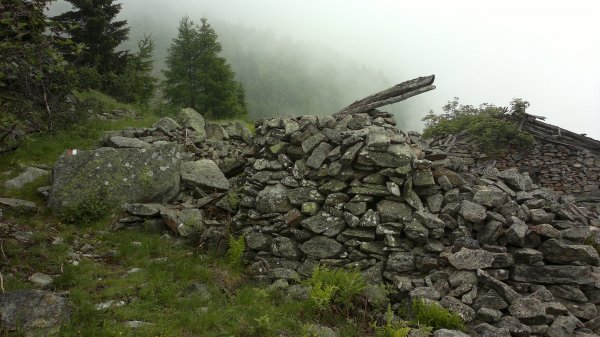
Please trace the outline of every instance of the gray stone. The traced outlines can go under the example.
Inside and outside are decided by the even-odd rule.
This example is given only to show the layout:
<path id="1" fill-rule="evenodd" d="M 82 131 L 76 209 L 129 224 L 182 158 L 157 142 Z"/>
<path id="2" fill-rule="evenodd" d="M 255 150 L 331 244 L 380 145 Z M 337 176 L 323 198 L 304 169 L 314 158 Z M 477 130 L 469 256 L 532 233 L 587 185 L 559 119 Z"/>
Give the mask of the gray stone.
<path id="1" fill-rule="evenodd" d="M 177 129 L 180 129 L 181 127 L 176 121 L 169 117 L 164 117 L 151 126 L 154 128 L 159 128 L 165 131 L 170 132 Z"/>
<path id="2" fill-rule="evenodd" d="M 545 308 L 540 300 L 534 298 L 528 297 L 522 297 L 514 300 L 508 308 L 509 313 L 514 317 L 518 319 L 523 323 L 529 325 L 533 325 L 544 324 L 546 321 L 546 317 Z"/>
<path id="3" fill-rule="evenodd" d="M 256 200 L 256 207 L 257 211 L 263 214 L 274 213 L 285 213 L 289 211 L 293 208 L 289 201 L 287 194 L 288 190 L 284 185 L 280 184 L 270 185 L 266 186 L 263 190 L 258 193 Z"/>
<path id="4" fill-rule="evenodd" d="M 6 206 L 12 208 L 16 210 L 22 210 L 28 212 L 36 211 L 37 207 L 35 203 L 30 201 L 18 199 L 10 198 L 0 198 L 0 205 Z"/>
<path id="5" fill-rule="evenodd" d="M 320 143 L 326 140 L 326 136 L 320 133 L 317 133 L 313 135 L 302 141 L 302 149 L 305 154 L 308 154 Z"/>
<path id="6" fill-rule="evenodd" d="M 429 234 L 429 230 L 422 224 L 417 220 L 413 219 L 410 223 L 406 224 L 404 228 L 405 235 L 410 239 L 417 242 L 425 242 L 428 238 Z"/>
<path id="7" fill-rule="evenodd" d="M 494 254 L 487 251 L 481 249 L 475 250 L 470 249 L 466 248 L 461 248 L 460 251 L 449 256 L 449 261 L 451 265 L 457 269 L 462 270 L 475 270 L 485 268 L 491 268 L 494 261 Z"/>
<path id="8" fill-rule="evenodd" d="M 27 167 L 23 173 L 12 179 L 8 180 L 3 184 L 6 189 L 19 189 L 23 187 L 23 186 L 49 174 L 49 171 L 34 167 Z"/>
<path id="9" fill-rule="evenodd" d="M 353 145 L 349 148 L 344 153 L 340 159 L 340 163 L 347 166 L 351 164 L 352 164 L 361 148 L 363 147 L 364 143 L 360 142 Z"/>
<path id="10" fill-rule="evenodd" d="M 411 163 L 414 153 L 408 144 L 393 144 L 388 147 L 387 152 L 374 151 L 364 148 L 358 152 L 358 156 L 356 160 L 358 164 L 365 165 L 375 165 L 381 167 L 387 167 L 394 168 L 404 166 Z"/>
<path id="11" fill-rule="evenodd" d="M 573 335 L 573 333 L 579 322 L 575 317 L 571 316 L 558 316 L 546 332 L 546 336 L 551 337 L 569 337 Z"/>
<path id="12" fill-rule="evenodd" d="M 496 324 L 499 328 L 503 328 L 508 330 L 512 336 L 517 337 L 529 337 L 531 333 L 531 328 L 528 326 L 522 323 L 517 319 L 513 317 L 509 316 L 505 316 L 500 319 L 500 321 Z"/>
<path id="13" fill-rule="evenodd" d="M 156 203 L 147 204 L 139 203 L 127 203 L 122 205 L 122 209 L 133 215 L 145 217 L 158 216 L 161 210 L 164 206 L 160 204 Z"/>
<path id="14" fill-rule="evenodd" d="M 440 302 L 443 307 L 457 314 L 466 322 L 471 322 L 476 319 L 476 314 L 474 310 L 470 307 L 459 300 L 453 297 L 449 296 L 444 296 Z"/>
<path id="15" fill-rule="evenodd" d="M 473 202 L 482 205 L 489 207 L 496 207 L 504 204 L 507 198 L 507 194 L 499 189 L 482 189 L 477 191 L 476 191 L 473 197 Z"/>
<path id="16" fill-rule="evenodd" d="M 487 323 L 484 323 L 477 325 L 474 330 L 475 330 L 476 334 L 475 336 L 480 337 L 511 337 L 510 331 L 506 330 L 508 329 L 495 327 Z"/>
<path id="17" fill-rule="evenodd" d="M 599 256 L 597 251 L 592 246 L 586 245 L 573 245 L 561 240 L 553 239 L 549 239 L 542 244 L 538 249 L 543 255 L 546 262 L 557 264 L 588 264 L 598 266 L 599 264 Z"/>
<path id="18" fill-rule="evenodd" d="M 272 254 L 279 257 L 283 257 L 289 259 L 295 260 L 299 259 L 302 255 L 302 253 L 298 246 L 296 242 L 289 238 L 280 236 L 273 239 L 271 246 L 271 250 Z"/>
<path id="19" fill-rule="evenodd" d="M 122 149 L 106 148 L 87 151 L 78 151 L 75 155 L 67 151 L 60 156 L 53 169 L 53 182 L 52 189 L 49 199 L 49 205 L 56 212 L 66 206 L 77 207 L 81 202 L 100 199 L 108 205 L 120 205 L 124 203 L 147 202 L 165 202 L 170 200 L 179 193 L 180 175 L 180 153 L 177 145 L 169 143 L 164 145 L 155 145 L 148 149 L 126 148 Z"/>
<path id="20" fill-rule="evenodd" d="M 384 132 L 371 130 L 366 138 L 366 146 L 369 150 L 384 151 L 387 149 L 390 144 L 390 138 L 387 133 Z"/>
<path id="21" fill-rule="evenodd" d="M 209 159 L 199 159 L 201 160 L 190 162 L 185 162 L 181 164 L 181 176 L 182 182 L 195 187 L 205 188 L 207 192 L 211 192 L 215 190 L 220 191 L 225 191 L 229 189 L 230 183 L 215 163 Z"/>
<path id="22" fill-rule="evenodd" d="M 252 132 L 248 128 L 246 124 L 240 121 L 229 121 L 220 123 L 224 128 L 230 138 L 243 140 L 246 144 L 252 145 L 253 141 Z"/>
<path id="23" fill-rule="evenodd" d="M 433 287 L 418 287 L 411 290 L 409 294 L 411 298 L 422 298 L 432 300 L 439 300 L 441 297 L 440 293 Z"/>
<path id="24" fill-rule="evenodd" d="M 205 128 L 206 134 L 206 138 L 209 139 L 218 140 L 220 141 L 229 139 L 229 136 L 225 129 L 220 125 L 215 123 L 206 123 Z"/>
<path id="25" fill-rule="evenodd" d="M 443 198 L 442 194 L 438 193 L 427 197 L 426 199 L 429 210 L 433 213 L 438 213 L 441 211 L 441 207 L 443 203 Z"/>
<path id="26" fill-rule="evenodd" d="M 586 284 L 591 282 L 591 267 L 587 266 L 571 266 L 567 265 L 559 266 L 553 266 L 549 265 L 541 266 L 515 265 L 513 272 L 511 274 L 511 279 L 518 282 L 525 282 L 547 284 L 559 283 L 568 284 Z"/>
<path id="27" fill-rule="evenodd" d="M 477 273 L 478 280 L 486 287 L 493 290 L 505 299 L 507 302 L 512 303 L 521 297 L 517 292 L 505 283 L 494 278 L 484 271 L 480 269 L 476 271 Z M 499 309 L 498 307 L 493 309 Z"/>
<path id="28" fill-rule="evenodd" d="M 588 299 L 582 291 L 577 286 L 567 285 L 553 285 L 548 287 L 548 289 L 552 294 L 555 297 L 561 298 L 576 302 L 583 303 L 588 302 Z"/>
<path id="29" fill-rule="evenodd" d="M 485 207 L 467 200 L 463 200 L 461 206 L 459 213 L 468 221 L 476 223 L 480 223 L 484 221 L 487 216 Z"/>
<path id="30" fill-rule="evenodd" d="M 414 186 L 419 188 L 420 187 L 429 187 L 435 185 L 434 177 L 433 176 L 432 171 L 429 169 L 423 169 L 419 170 L 415 170 L 412 177 Z"/>
<path id="31" fill-rule="evenodd" d="M 549 223 L 554 219 L 555 215 L 551 213 L 548 213 L 542 209 L 531 209 L 530 212 L 531 220 L 534 224 L 538 224 Z"/>
<path id="32" fill-rule="evenodd" d="M 316 169 L 320 168 L 326 158 L 328 153 L 331 151 L 332 147 L 329 143 L 321 142 L 314 150 L 307 160 L 306 163 L 307 166 Z"/>
<path id="33" fill-rule="evenodd" d="M 440 329 L 433 332 L 433 337 L 470 337 L 467 334 L 460 331 L 454 330 L 444 329 Z"/>
<path id="34" fill-rule="evenodd" d="M 483 307 L 478 310 L 477 313 L 478 318 L 483 321 L 489 323 L 493 323 L 498 322 L 503 315 L 504 314 L 500 311 L 495 309 L 487 308 Z"/>
<path id="35" fill-rule="evenodd" d="M 298 187 L 300 188 L 290 189 L 287 192 L 287 196 L 291 204 L 296 206 L 300 206 L 304 203 L 309 202 L 321 202 L 325 200 L 325 197 L 314 187 Z"/>
<path id="36" fill-rule="evenodd" d="M 386 264 L 386 268 L 388 271 L 397 272 L 401 273 L 415 270 L 415 260 L 414 256 L 412 252 L 397 252 L 389 254 Z"/>
<path id="37" fill-rule="evenodd" d="M 388 200 L 384 199 L 377 204 L 377 211 L 379 212 L 381 221 L 385 223 L 385 222 L 406 221 L 410 221 L 412 218 L 412 211 L 411 207 L 406 204 L 398 202 Z"/>
<path id="38" fill-rule="evenodd" d="M 340 233 L 344 230 L 345 226 L 345 222 L 343 219 L 334 216 L 325 212 L 321 212 L 314 216 L 305 219 L 300 222 L 300 225 L 308 229 L 317 234 L 322 234 L 326 236 L 334 236 Z"/>
<path id="39" fill-rule="evenodd" d="M 148 143 L 139 139 L 119 136 L 113 136 L 108 139 L 108 145 L 112 147 L 119 148 L 148 148 L 152 146 Z"/>
<path id="40" fill-rule="evenodd" d="M 177 116 L 177 120 L 183 127 L 188 128 L 193 130 L 197 133 L 196 137 L 195 142 L 200 142 L 206 139 L 205 122 L 203 117 L 197 112 L 191 108 L 185 108 L 180 110 Z"/>
<path id="41" fill-rule="evenodd" d="M 359 223 L 359 227 L 376 227 L 378 226 L 380 222 L 379 213 L 371 209 L 368 209 L 365 214 L 361 218 Z"/>
<path id="42" fill-rule="evenodd" d="M 445 223 L 437 216 L 433 214 L 423 211 L 416 211 L 414 214 L 415 218 L 420 222 L 430 229 L 442 229 L 445 227 Z"/>
<path id="43" fill-rule="evenodd" d="M 250 232 L 245 235 L 245 241 L 248 248 L 255 250 L 269 250 L 272 242 L 272 237 L 267 234 L 256 232 Z"/>
<path id="44" fill-rule="evenodd" d="M 18 290 L 0 293 L 0 304 L 1 322 L 2 329 L 10 332 L 19 329 L 26 337 L 55 335 L 58 332 L 62 324 L 68 323 L 70 319 L 70 311 L 68 307 L 68 303 L 66 299 L 50 292 L 38 290 Z"/>
<path id="45" fill-rule="evenodd" d="M 515 217 L 511 217 L 512 224 L 506 232 L 506 238 L 508 243 L 514 246 L 523 247 L 527 246 L 526 240 L 526 236 L 528 231 L 528 226 L 522 221 Z"/>
<path id="46" fill-rule="evenodd" d="M 202 234 L 205 228 L 204 223 L 204 216 L 202 211 L 198 209 L 192 208 L 187 208 L 180 211 L 178 215 L 178 222 L 177 231 L 181 236 L 185 237 Z"/>
<path id="47" fill-rule="evenodd" d="M 502 171 L 498 174 L 498 177 L 504 180 L 506 184 L 518 191 L 531 191 L 533 184 L 533 182 L 529 176 L 527 175 L 520 174 L 516 168 L 513 168 Z"/>
<path id="48" fill-rule="evenodd" d="M 478 310 L 483 307 L 490 308 L 498 310 L 502 310 L 508 308 L 508 303 L 499 295 L 492 289 L 485 294 L 480 297 L 476 298 L 473 304 L 473 308 Z"/>
<path id="49" fill-rule="evenodd" d="M 302 244 L 301 249 L 306 255 L 308 258 L 321 259 L 334 258 L 338 256 L 343 250 L 343 246 L 335 240 L 324 236 L 316 236 Z"/>
<path id="50" fill-rule="evenodd" d="M 37 272 L 29 277 L 29 281 L 33 283 L 36 287 L 44 289 L 49 287 L 53 282 L 54 281 L 52 276 L 44 274 L 44 273 Z"/>

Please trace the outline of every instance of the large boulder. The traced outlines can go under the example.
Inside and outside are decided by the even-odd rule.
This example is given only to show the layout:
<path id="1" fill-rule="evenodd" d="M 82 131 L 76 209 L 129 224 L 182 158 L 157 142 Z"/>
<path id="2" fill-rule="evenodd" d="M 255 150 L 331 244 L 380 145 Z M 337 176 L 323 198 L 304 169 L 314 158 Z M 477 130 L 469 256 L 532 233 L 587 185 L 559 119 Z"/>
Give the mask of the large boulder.
<path id="1" fill-rule="evenodd" d="M 59 158 L 54 166 L 52 178 L 53 183 L 49 199 L 49 206 L 55 211 L 59 211 L 64 207 L 77 207 L 80 203 L 90 200 L 99 200 L 108 205 L 120 205 L 124 203 L 149 202 L 158 202 L 162 203 L 170 200 L 179 193 L 181 155 L 179 147 L 171 142 L 163 145 L 155 145 L 148 148 L 103 148 L 87 151 L 66 151 Z"/>
<path id="2" fill-rule="evenodd" d="M 206 137 L 205 125 L 205 121 L 203 117 L 197 112 L 191 108 L 185 108 L 180 110 L 177 116 L 177 120 L 183 127 L 194 130 L 196 133 L 194 141 L 197 142 L 203 141 Z"/>
<path id="3" fill-rule="evenodd" d="M 61 325 L 69 321 L 70 315 L 67 300 L 50 292 L 38 290 L 17 290 L 3 293 L 0 294 L 0 313 L 2 330 L 11 331 L 16 331 L 18 328 L 26 337 L 33 336 L 49 336 L 57 333 Z"/>
<path id="4" fill-rule="evenodd" d="M 185 162 L 181 164 L 181 178 L 183 183 L 188 184 L 195 187 L 199 187 L 207 190 L 207 192 L 213 192 L 214 190 L 221 191 L 225 191 L 229 189 L 230 183 L 216 164 L 211 159 L 201 159 L 201 160 L 190 162 Z"/>

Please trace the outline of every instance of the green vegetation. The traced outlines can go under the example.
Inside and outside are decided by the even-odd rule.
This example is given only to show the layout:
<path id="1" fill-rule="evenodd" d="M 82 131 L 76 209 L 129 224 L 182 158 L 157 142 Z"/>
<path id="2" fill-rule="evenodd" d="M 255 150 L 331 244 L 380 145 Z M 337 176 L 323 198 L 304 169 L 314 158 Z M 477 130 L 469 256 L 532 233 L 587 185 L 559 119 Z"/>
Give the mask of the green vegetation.
<path id="1" fill-rule="evenodd" d="M 484 151 L 491 152 L 505 149 L 511 146 L 525 147 L 530 145 L 533 140 L 532 136 L 522 131 L 520 131 L 517 124 L 507 118 L 511 114 L 516 114 L 523 113 L 529 105 L 529 103 L 520 99 L 514 99 L 511 103 L 510 109 L 485 103 L 477 107 L 470 105 L 460 105 L 458 98 L 454 98 L 454 100 L 449 102 L 442 108 L 444 113 L 440 115 L 435 115 L 432 110 L 423 120 L 426 122 L 426 127 L 423 133 L 423 138 L 429 138 L 442 136 L 459 133 L 466 130 L 476 142 L 481 145 Z"/>
<path id="2" fill-rule="evenodd" d="M 246 247 L 245 242 L 245 238 L 242 234 L 237 240 L 233 235 L 228 236 L 228 241 L 229 247 L 227 253 L 227 261 L 229 265 L 233 268 L 241 268 L 243 264 L 243 260 L 242 260 Z"/>
<path id="3" fill-rule="evenodd" d="M 465 330 L 464 322 L 458 314 L 453 313 L 436 303 L 429 303 L 421 299 L 414 299 L 411 308 L 413 318 L 413 321 L 419 324 L 432 327 L 435 329 L 444 329 Z"/>
<path id="4" fill-rule="evenodd" d="M 169 49 L 166 61 L 167 69 L 163 72 L 165 77 L 164 86 L 164 96 L 172 104 L 179 107 L 190 107 L 200 112 L 206 117 L 213 119 L 242 117 L 247 115 L 244 92 L 240 83 L 234 80 L 234 73 L 223 57 L 219 56 L 221 46 L 217 39 L 217 35 L 206 18 L 202 18 L 200 26 L 195 25 L 188 17 L 183 17 L 180 22 L 177 36 L 173 41 Z"/>
<path id="5" fill-rule="evenodd" d="M 311 277 L 305 283 L 311 287 L 310 300 L 320 311 L 329 308 L 339 312 L 343 312 L 349 316 L 350 310 L 354 307 L 354 303 L 365 288 L 366 284 L 359 270 L 332 269 L 322 266 L 317 266 L 314 270 Z"/>
<path id="6" fill-rule="evenodd" d="M 64 222 L 68 224 L 80 226 L 86 226 L 105 218 L 108 214 L 112 207 L 105 202 L 103 198 L 97 197 L 93 198 L 87 198 L 81 201 L 76 204 L 63 207 L 58 217 Z"/>

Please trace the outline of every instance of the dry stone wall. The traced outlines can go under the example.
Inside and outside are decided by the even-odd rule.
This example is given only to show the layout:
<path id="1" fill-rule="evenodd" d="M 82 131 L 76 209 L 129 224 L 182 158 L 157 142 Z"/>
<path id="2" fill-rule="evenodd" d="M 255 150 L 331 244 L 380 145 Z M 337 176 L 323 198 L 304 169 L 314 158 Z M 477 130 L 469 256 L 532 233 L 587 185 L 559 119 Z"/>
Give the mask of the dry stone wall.
<path id="1" fill-rule="evenodd" d="M 438 148 L 431 148 L 414 133 L 406 134 L 396 129 L 391 114 L 373 110 L 367 113 L 344 114 L 322 117 L 306 116 L 261 120 L 256 123 L 255 157 L 250 160 L 239 211 L 234 218 L 235 227 L 245 235 L 251 272 L 258 278 L 297 280 L 310 274 L 316 265 L 359 269 L 370 283 L 391 283 L 401 296 L 419 297 L 438 302 L 443 306 L 460 314 L 470 325 L 475 336 L 570 336 L 577 332 L 584 336 L 599 333 L 600 276 L 598 252 L 589 244 L 597 240 L 599 221 L 596 214 L 575 205 L 534 183 L 530 176 L 512 168 L 504 170 L 491 167 L 460 171 L 463 166 Z"/>
<path id="2" fill-rule="evenodd" d="M 573 194 L 592 194 L 600 192 L 600 153 L 595 153 L 589 150 L 551 143 L 540 140 L 535 140 L 533 145 L 526 149 L 512 149 L 504 153 L 491 156 L 486 154 L 468 137 L 460 137 L 454 141 L 448 141 L 451 136 L 436 140 L 430 143 L 430 147 L 442 149 L 454 157 L 463 159 L 465 164 L 473 167 L 487 165 L 490 161 L 494 161 L 495 167 L 501 170 L 516 167 L 521 172 L 528 172 L 534 181 L 541 186 L 550 188 L 560 193 Z"/>

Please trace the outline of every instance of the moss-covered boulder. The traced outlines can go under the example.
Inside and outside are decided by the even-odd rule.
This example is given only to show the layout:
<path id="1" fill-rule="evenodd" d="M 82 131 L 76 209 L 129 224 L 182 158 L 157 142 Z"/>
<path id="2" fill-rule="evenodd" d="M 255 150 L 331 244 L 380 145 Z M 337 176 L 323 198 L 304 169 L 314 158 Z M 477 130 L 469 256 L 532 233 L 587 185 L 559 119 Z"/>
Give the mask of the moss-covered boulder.
<path id="1" fill-rule="evenodd" d="M 107 206 L 118 206 L 124 203 L 149 202 L 167 202 L 179 193 L 180 179 L 181 150 L 176 144 L 168 143 L 160 145 L 154 145 L 148 148 L 103 148 L 87 151 L 66 151 L 60 156 L 53 169 L 52 180 L 52 188 L 49 199 L 49 205 L 55 212 L 59 212 L 66 207 L 75 208 L 82 203 L 99 202 Z"/>

